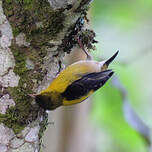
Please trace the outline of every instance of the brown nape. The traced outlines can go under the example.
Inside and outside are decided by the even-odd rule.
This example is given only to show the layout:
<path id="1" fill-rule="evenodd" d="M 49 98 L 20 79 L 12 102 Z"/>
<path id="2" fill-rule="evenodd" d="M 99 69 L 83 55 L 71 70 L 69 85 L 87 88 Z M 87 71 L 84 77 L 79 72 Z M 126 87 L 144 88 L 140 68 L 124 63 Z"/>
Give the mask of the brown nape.
<path id="1" fill-rule="evenodd" d="M 60 104 L 57 102 L 58 103 L 53 103 L 50 96 L 44 95 L 37 95 L 35 98 L 35 100 L 41 108 L 45 109 L 46 110 L 53 110 L 60 106 L 62 105 Z"/>

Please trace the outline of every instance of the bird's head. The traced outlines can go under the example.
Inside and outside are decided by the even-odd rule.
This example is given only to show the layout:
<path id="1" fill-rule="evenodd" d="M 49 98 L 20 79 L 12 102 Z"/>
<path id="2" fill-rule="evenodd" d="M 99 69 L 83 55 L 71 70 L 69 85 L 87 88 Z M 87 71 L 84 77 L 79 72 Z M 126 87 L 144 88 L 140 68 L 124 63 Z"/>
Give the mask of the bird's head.
<path id="1" fill-rule="evenodd" d="M 30 94 L 28 95 L 35 99 L 36 103 L 42 108 L 46 110 L 53 110 L 60 106 L 58 102 L 54 102 L 51 97 L 49 93 L 45 92 L 46 93 L 34 94 Z"/>

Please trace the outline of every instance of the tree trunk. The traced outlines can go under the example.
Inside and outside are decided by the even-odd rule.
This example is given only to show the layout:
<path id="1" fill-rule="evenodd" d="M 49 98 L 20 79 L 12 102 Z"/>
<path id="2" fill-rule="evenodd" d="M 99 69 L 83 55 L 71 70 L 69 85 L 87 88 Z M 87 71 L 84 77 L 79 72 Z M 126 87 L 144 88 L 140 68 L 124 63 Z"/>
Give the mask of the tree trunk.
<path id="1" fill-rule="evenodd" d="M 29 95 L 32 93 L 37 93 L 48 86 L 52 80 L 61 69 L 63 57 L 65 53 L 70 53 L 71 49 L 76 45 L 75 36 L 79 33 L 83 38 L 88 37 L 87 41 L 84 41 L 85 45 L 89 48 L 94 36 L 94 32 L 82 28 L 90 0 L 12 0 L 0 0 L 0 152 L 38 152 L 41 148 L 41 139 L 48 123 L 47 122 L 48 117 L 46 112 L 37 105 Z"/>

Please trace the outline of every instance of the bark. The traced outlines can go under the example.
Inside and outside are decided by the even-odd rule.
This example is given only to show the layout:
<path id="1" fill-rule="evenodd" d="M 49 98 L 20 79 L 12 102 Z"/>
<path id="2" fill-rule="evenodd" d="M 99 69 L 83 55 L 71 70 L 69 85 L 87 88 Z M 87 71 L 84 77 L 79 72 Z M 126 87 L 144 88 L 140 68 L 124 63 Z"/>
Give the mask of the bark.
<path id="1" fill-rule="evenodd" d="M 94 34 L 92 30 L 83 29 L 84 19 L 87 13 L 88 7 L 90 0 L 36 0 L 0 0 L 0 151 L 7 152 L 37 152 L 41 150 L 42 137 L 47 125 L 47 118 L 48 120 L 47 112 L 40 108 L 28 94 L 33 93 L 37 93 L 48 86 L 52 80 L 61 69 L 62 65 L 63 57 L 66 52 L 69 53 L 76 44 L 74 37 L 78 34 L 82 37 L 83 42 L 88 48 L 92 47 L 91 43 L 93 42 Z"/>

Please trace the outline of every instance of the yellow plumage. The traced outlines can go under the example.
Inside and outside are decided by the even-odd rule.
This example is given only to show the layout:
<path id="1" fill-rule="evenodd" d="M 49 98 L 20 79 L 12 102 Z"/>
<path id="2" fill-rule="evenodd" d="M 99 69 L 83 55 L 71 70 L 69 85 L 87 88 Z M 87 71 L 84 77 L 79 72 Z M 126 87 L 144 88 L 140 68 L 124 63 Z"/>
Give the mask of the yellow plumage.
<path id="1" fill-rule="evenodd" d="M 70 103 L 69 100 L 63 99 L 63 105 L 66 106 L 76 104 L 81 102 L 88 98 L 91 94 L 93 94 L 94 91 L 93 90 L 89 91 L 89 93 L 87 95 L 81 96 L 82 97 L 74 100 L 70 100 Z"/>
<path id="2" fill-rule="evenodd" d="M 69 66 L 59 73 L 57 77 L 53 80 L 47 89 L 41 91 L 40 94 L 36 95 L 36 100 L 39 105 L 45 109 L 53 110 L 54 109 L 62 105 L 70 105 L 82 102 L 84 100 L 88 97 L 95 91 L 102 86 L 103 86 L 106 81 L 111 77 L 113 73 L 112 70 L 106 70 L 108 66 L 118 54 L 118 52 L 117 51 L 110 59 L 106 61 L 99 62 L 91 60 L 87 60 L 79 61 Z"/>
<path id="3" fill-rule="evenodd" d="M 52 81 L 50 85 L 47 89 L 42 91 L 41 93 L 48 92 L 56 91 L 62 93 L 67 87 L 69 85 L 74 81 L 75 81 L 81 78 L 83 75 L 94 72 L 99 72 L 101 71 L 101 67 L 102 63 L 94 61 L 87 60 L 89 61 L 83 60 L 85 61 L 80 61 L 73 64 L 67 67 L 67 68 L 60 72 L 60 74 Z"/>

